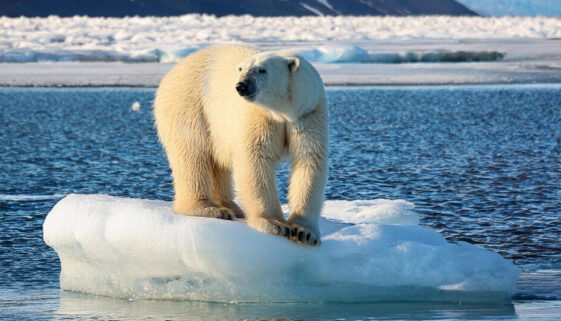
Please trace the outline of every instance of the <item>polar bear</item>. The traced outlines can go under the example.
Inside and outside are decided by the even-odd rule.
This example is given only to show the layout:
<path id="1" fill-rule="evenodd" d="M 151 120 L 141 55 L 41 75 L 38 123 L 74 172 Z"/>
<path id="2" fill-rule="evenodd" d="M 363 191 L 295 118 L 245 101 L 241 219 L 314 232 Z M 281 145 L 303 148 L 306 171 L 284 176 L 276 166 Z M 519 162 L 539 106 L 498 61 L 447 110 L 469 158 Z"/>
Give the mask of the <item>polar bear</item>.
<path id="1" fill-rule="evenodd" d="M 327 173 L 328 117 L 325 93 L 321 78 L 311 64 L 301 57 L 284 52 L 261 52 L 253 48 L 231 45 L 211 47 L 195 52 L 178 63 L 162 80 L 157 91 L 154 106 L 155 121 L 159 138 L 167 154 L 172 172 L 175 195 L 172 209 L 179 214 L 227 219 L 247 217 L 247 224 L 261 232 L 279 235 L 305 245 L 319 245 L 318 220 L 322 206 Z M 288 220 L 284 219 L 276 187 L 275 170 L 280 161 L 287 156 L 291 158 L 291 170 L 288 195 L 290 214 Z M 233 200 L 232 181 L 241 205 L 241 209 Z"/>

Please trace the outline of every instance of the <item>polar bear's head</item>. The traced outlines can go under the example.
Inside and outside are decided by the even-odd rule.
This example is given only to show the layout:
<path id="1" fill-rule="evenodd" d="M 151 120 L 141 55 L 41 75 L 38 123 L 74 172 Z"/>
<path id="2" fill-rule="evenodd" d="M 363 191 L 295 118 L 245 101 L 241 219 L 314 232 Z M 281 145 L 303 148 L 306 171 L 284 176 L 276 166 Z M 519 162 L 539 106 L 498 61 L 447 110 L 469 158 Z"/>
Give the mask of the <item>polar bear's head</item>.
<path id="1" fill-rule="evenodd" d="M 316 70 L 302 57 L 281 52 L 265 52 L 250 57 L 238 65 L 238 81 L 235 86 L 239 95 L 248 101 L 291 120 L 296 120 L 303 115 L 315 109 L 324 93 L 322 82 Z"/>

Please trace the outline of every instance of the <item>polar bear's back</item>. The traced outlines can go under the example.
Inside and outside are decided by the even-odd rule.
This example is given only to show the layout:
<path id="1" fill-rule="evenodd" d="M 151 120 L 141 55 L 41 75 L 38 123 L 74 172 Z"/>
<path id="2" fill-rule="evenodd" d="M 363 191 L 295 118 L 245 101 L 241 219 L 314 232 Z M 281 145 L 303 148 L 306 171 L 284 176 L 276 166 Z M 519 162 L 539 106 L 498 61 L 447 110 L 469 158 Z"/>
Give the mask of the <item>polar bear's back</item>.
<path id="1" fill-rule="evenodd" d="M 181 110 L 197 108 L 202 106 L 203 101 L 207 84 L 210 77 L 214 78 L 212 82 L 214 88 L 218 90 L 228 90 L 229 81 L 235 76 L 236 66 L 242 61 L 258 52 L 257 50 L 247 47 L 231 45 L 210 47 L 196 52 L 186 57 L 170 70 L 167 75 L 163 78 L 156 93 L 155 106 L 155 114 L 163 110 L 172 111 L 169 109 Z M 198 97 L 201 101 L 194 101 L 193 97 Z M 178 102 L 184 103 L 178 106 Z M 231 88 L 232 92 L 236 88 Z"/>

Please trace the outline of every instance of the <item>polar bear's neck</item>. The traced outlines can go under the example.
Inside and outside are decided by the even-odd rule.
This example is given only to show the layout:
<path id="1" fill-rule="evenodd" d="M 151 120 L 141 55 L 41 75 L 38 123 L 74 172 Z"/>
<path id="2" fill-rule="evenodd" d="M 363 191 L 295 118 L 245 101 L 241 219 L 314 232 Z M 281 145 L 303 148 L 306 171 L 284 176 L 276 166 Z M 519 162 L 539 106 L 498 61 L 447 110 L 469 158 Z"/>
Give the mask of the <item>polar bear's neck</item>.
<path id="1" fill-rule="evenodd" d="M 269 106 L 266 104 L 258 102 L 253 103 L 260 109 L 264 111 L 266 115 L 272 119 L 277 122 L 297 122 L 300 116 L 295 108 L 288 102 L 277 102 L 274 108 Z"/>
<path id="2" fill-rule="evenodd" d="M 278 122 L 295 122 L 299 119 L 297 115 L 293 115 L 289 113 L 285 113 L 268 109 L 267 110 L 268 113 L 272 119 Z"/>

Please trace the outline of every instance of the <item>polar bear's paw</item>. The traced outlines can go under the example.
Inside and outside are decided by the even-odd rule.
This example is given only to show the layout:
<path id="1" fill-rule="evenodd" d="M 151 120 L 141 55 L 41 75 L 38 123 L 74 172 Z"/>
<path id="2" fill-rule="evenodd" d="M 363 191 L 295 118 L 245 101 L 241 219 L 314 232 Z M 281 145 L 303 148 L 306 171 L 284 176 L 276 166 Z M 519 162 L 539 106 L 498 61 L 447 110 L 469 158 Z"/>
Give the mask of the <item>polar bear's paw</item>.
<path id="1" fill-rule="evenodd" d="M 256 218 L 248 220 L 248 225 L 253 228 L 263 233 L 266 233 L 276 235 L 290 239 L 290 232 L 291 228 L 286 222 L 278 220 L 264 218 Z"/>
<path id="2" fill-rule="evenodd" d="M 236 218 L 245 218 L 245 215 L 243 211 L 234 201 L 229 201 L 231 202 L 226 202 L 222 203 L 223 206 L 229 209 L 234 213 Z"/>
<path id="3" fill-rule="evenodd" d="M 300 244 L 311 246 L 316 246 L 320 245 L 321 241 L 318 229 L 311 226 L 313 226 L 307 218 L 295 215 L 293 215 L 288 219 L 287 223 L 290 227 L 290 239 Z"/>
<path id="4" fill-rule="evenodd" d="M 320 242 L 319 234 L 313 229 L 304 227 L 294 223 L 287 223 L 283 221 L 263 218 L 257 218 L 248 220 L 248 225 L 261 232 L 280 236 L 302 245 L 313 246 L 318 246 Z"/>
<path id="5" fill-rule="evenodd" d="M 199 216 L 213 218 L 228 220 L 235 220 L 236 216 L 229 208 L 223 207 L 203 207 L 205 208 L 200 208 L 195 211 L 198 212 L 194 215 Z"/>
<path id="6" fill-rule="evenodd" d="M 311 246 L 318 246 L 321 242 L 318 233 L 312 229 L 308 228 L 295 224 L 291 224 L 290 239 L 300 244 Z"/>
<path id="7" fill-rule="evenodd" d="M 192 204 L 187 204 L 190 206 L 181 206 L 178 203 L 174 204 L 174 211 L 179 214 L 191 216 L 214 218 L 228 220 L 236 220 L 236 215 L 232 210 L 228 208 L 212 204 L 208 204 L 205 202 L 201 202 L 201 204 L 197 204 L 196 206 L 192 206 Z"/>

